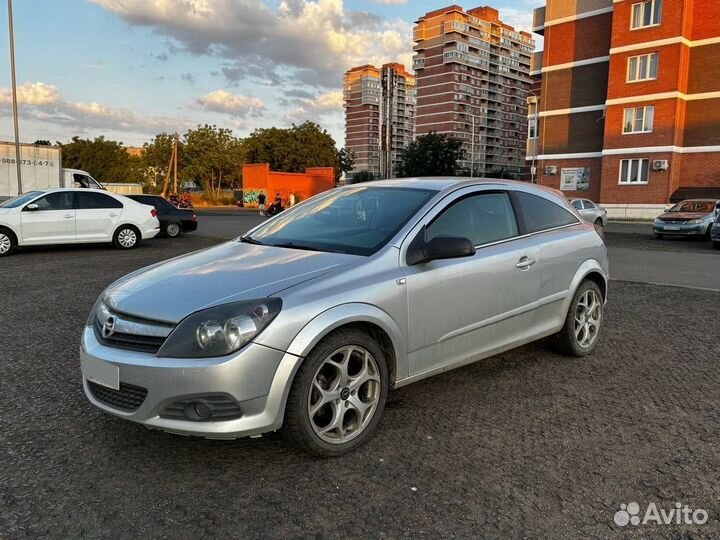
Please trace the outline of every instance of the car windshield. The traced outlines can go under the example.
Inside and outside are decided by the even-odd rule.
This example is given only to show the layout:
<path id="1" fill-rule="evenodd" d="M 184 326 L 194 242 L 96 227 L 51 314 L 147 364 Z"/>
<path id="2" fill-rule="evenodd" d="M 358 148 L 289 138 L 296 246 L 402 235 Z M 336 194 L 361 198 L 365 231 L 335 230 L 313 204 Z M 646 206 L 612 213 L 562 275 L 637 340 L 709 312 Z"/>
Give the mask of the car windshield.
<path id="1" fill-rule="evenodd" d="M 16 197 L 8 200 L 2 203 L 0 203 L 0 207 L 5 208 L 15 208 L 21 206 L 29 201 L 42 194 L 42 191 L 31 191 Z"/>
<path id="2" fill-rule="evenodd" d="M 713 213 L 715 206 L 715 201 L 684 201 L 677 204 L 670 209 L 671 212 Z"/>
<path id="3" fill-rule="evenodd" d="M 374 253 L 384 246 L 436 192 L 431 190 L 407 188 L 358 186 L 330 191 L 278 216 L 242 239 L 245 242 L 300 249 L 346 253 L 366 256 Z"/>

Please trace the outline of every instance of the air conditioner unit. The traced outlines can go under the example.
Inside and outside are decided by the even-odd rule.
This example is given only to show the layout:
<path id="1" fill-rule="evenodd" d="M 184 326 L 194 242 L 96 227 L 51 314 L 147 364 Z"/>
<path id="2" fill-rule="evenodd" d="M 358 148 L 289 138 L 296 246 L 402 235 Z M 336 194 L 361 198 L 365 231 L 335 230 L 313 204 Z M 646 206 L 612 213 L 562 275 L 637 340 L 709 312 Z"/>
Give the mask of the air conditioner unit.
<path id="1" fill-rule="evenodd" d="M 655 171 L 665 171 L 669 168 L 669 164 L 668 160 L 654 160 L 653 163 L 652 169 Z"/>
<path id="2" fill-rule="evenodd" d="M 545 169 L 545 175 L 556 175 L 557 173 L 557 166 L 546 166 Z"/>

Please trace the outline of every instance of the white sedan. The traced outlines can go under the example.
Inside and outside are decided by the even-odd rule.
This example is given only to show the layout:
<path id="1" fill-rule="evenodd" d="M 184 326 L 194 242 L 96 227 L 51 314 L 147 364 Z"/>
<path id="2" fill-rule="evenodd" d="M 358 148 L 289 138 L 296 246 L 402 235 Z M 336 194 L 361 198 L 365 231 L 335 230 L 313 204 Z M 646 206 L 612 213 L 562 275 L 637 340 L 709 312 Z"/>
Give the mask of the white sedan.
<path id="1" fill-rule="evenodd" d="M 29 192 L 0 204 L 0 257 L 9 255 L 19 246 L 112 242 L 118 249 L 133 249 L 141 240 L 155 237 L 161 231 L 155 208 L 109 192 L 84 189 L 49 189 Z"/>

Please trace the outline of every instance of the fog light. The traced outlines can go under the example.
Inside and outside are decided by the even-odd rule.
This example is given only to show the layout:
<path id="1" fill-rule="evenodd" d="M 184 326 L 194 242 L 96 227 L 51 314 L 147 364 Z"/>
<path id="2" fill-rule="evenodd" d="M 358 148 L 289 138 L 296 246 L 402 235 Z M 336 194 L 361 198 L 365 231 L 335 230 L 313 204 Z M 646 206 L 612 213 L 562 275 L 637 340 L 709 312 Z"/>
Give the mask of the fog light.
<path id="1" fill-rule="evenodd" d="M 209 419 L 212 413 L 212 409 L 205 402 L 199 401 L 192 401 L 185 406 L 184 411 L 185 416 L 190 420 L 198 421 Z"/>

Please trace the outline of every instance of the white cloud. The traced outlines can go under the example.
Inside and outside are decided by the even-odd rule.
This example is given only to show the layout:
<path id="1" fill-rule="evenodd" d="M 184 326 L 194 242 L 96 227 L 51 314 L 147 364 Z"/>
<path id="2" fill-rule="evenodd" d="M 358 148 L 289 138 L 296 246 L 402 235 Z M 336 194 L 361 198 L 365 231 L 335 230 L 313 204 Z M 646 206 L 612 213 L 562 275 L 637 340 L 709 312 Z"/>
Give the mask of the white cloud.
<path id="1" fill-rule="evenodd" d="M 411 54 L 412 42 L 411 24 L 405 21 L 387 21 L 367 13 L 346 10 L 342 0 L 281 0 L 276 10 L 272 9 L 261 0 L 91 0 L 109 11 L 118 15 L 130 24 L 149 27 L 159 34 L 171 37 L 183 48 L 193 53 L 215 55 L 231 61 L 230 71 L 236 82 L 247 74 L 258 78 L 258 71 L 264 74 L 266 80 L 298 80 L 316 87 L 336 87 L 340 85 L 343 72 L 354 65 L 403 60 L 407 62 Z"/>
<path id="2" fill-rule="evenodd" d="M 136 133 L 153 134 L 163 131 L 172 131 L 191 126 L 188 121 L 156 116 L 139 115 L 127 109 L 107 107 L 96 102 L 87 103 L 70 101 L 64 98 L 57 87 L 40 82 L 26 83 L 18 87 L 18 103 L 21 108 L 21 117 L 65 126 L 81 133 L 89 129 L 121 131 Z M 12 96 L 10 88 L 0 88 L 0 111 L 9 112 L 12 102 Z"/>
<path id="3" fill-rule="evenodd" d="M 225 90 L 217 90 L 197 99 L 196 103 L 208 111 L 228 114 L 234 117 L 244 118 L 250 115 L 255 116 L 259 115 L 264 108 L 263 102 L 257 98 L 253 97 L 249 97 L 233 94 Z"/>

